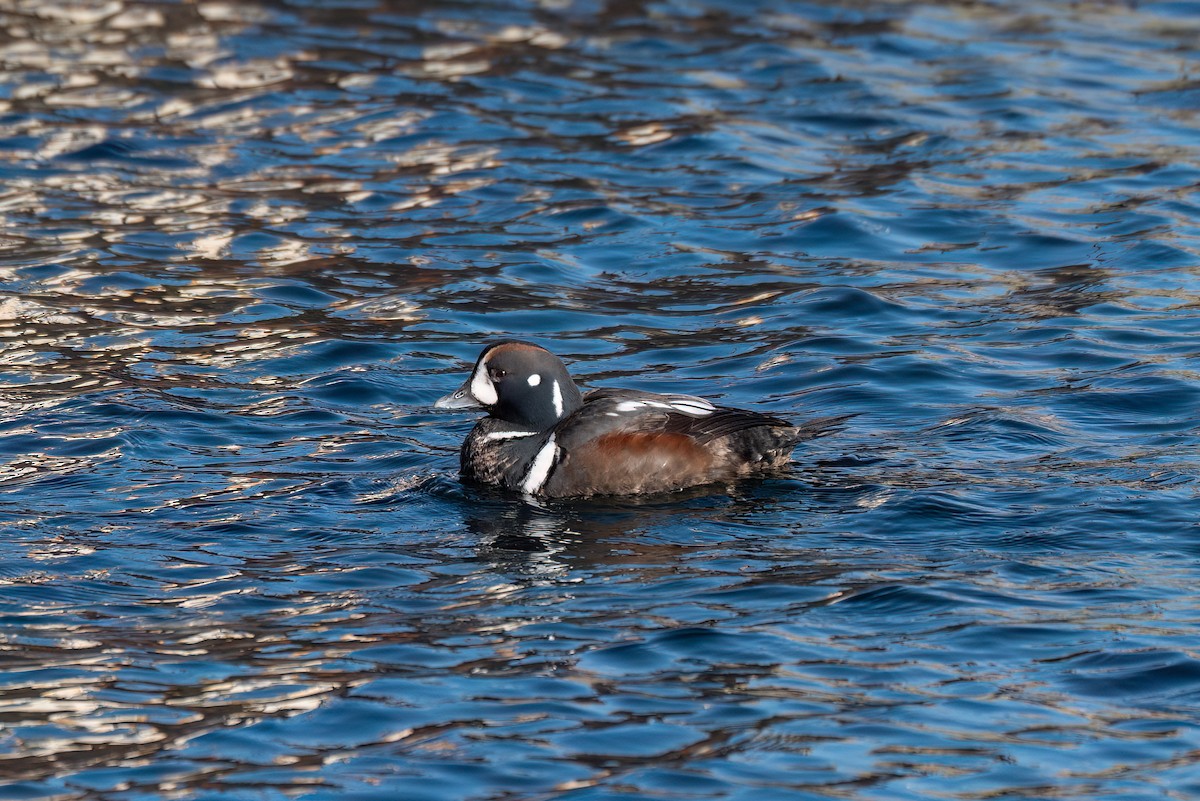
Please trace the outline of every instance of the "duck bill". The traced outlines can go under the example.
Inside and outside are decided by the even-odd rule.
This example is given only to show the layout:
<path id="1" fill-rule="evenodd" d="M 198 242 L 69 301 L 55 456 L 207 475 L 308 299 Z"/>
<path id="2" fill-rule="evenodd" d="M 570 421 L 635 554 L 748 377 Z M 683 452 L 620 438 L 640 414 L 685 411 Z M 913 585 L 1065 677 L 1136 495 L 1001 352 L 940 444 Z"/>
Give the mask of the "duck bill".
<path id="1" fill-rule="evenodd" d="M 453 392 L 438 399 L 434 404 L 434 408 L 441 409 L 453 409 L 476 408 L 483 406 L 471 393 L 470 388 L 470 379 L 459 388 Z"/>

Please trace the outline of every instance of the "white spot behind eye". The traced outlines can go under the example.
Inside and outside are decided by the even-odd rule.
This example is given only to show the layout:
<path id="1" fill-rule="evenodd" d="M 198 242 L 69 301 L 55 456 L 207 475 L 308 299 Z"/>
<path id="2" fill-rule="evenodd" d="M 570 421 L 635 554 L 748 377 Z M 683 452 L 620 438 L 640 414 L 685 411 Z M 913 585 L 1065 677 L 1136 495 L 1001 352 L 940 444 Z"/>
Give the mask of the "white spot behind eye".
<path id="1" fill-rule="evenodd" d="M 541 382 L 541 378 L 540 374 L 533 374 L 528 377 L 527 381 L 530 387 L 534 387 L 538 386 Z"/>

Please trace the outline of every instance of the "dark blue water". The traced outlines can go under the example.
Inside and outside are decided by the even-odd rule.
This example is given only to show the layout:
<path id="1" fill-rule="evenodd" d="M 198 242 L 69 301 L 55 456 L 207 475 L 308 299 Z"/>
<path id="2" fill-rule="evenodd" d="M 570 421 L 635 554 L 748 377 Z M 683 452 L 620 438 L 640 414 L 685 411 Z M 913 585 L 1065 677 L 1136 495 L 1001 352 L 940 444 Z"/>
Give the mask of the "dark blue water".
<path id="1" fill-rule="evenodd" d="M 1200 796 L 1200 381 L 1200 6 L 1194 3 L 564 2 L 421 3 L 11 0 L 0 4 L 0 700 L 0 797 L 18 799 L 488 799 L 1191 799 Z M 792 475 L 710 492 L 626 502 L 537 506 L 460 487 L 454 471 L 469 415 L 433 412 L 431 401 L 456 386 L 483 343 L 499 336 L 530 337 L 564 355 L 583 384 L 692 393 L 797 419 L 853 413 L 843 430 L 799 449 Z"/>

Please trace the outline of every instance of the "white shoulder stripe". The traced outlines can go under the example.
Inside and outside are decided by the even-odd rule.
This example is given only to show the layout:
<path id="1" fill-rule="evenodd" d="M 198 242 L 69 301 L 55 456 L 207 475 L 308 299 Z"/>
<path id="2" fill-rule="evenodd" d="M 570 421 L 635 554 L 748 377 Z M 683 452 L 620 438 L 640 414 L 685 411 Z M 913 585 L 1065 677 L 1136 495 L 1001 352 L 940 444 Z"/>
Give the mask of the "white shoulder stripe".
<path id="1" fill-rule="evenodd" d="M 689 396 L 669 396 L 667 402 L 647 399 L 639 400 L 625 400 L 618 403 L 615 408 L 617 412 L 630 412 L 647 407 L 652 408 L 670 410 L 695 417 L 706 416 L 716 411 L 716 407 L 705 399 Z"/>
<path id="2" fill-rule="evenodd" d="M 670 404 L 671 408 L 686 414 L 697 416 L 705 416 L 711 414 L 715 411 L 715 406 L 705 400 L 698 398 L 677 398 L 672 400 Z"/>
<path id="3" fill-rule="evenodd" d="M 534 458 L 522 484 L 522 491 L 531 495 L 537 493 L 543 486 L 547 480 L 556 460 L 558 449 L 556 443 L 555 436 L 551 435 L 547 441 Z"/>

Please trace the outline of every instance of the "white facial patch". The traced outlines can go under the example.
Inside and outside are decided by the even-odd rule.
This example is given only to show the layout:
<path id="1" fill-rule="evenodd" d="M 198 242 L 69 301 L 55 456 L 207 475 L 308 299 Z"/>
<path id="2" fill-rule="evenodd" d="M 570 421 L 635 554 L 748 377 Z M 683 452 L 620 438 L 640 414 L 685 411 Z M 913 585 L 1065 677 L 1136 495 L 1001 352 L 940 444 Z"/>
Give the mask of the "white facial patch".
<path id="1" fill-rule="evenodd" d="M 527 382 L 530 387 L 535 387 L 541 384 L 541 378 L 540 374 L 533 374 L 528 377 Z"/>
<path id="2" fill-rule="evenodd" d="M 537 493 L 545 484 L 554 465 L 557 455 L 557 447 L 554 435 L 551 435 L 547 441 L 534 458 L 522 484 L 522 491 L 531 495 Z"/>
<path id="3" fill-rule="evenodd" d="M 495 405 L 498 401 L 498 395 L 494 385 L 487 376 L 486 361 L 479 364 L 472 377 L 470 387 L 471 394 L 477 401 L 485 406 Z"/>

